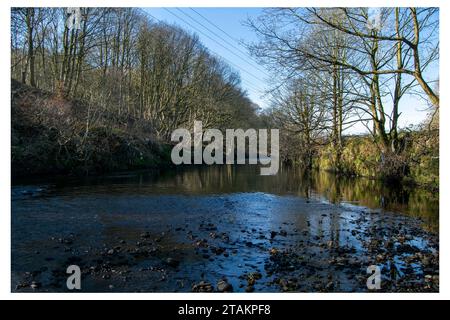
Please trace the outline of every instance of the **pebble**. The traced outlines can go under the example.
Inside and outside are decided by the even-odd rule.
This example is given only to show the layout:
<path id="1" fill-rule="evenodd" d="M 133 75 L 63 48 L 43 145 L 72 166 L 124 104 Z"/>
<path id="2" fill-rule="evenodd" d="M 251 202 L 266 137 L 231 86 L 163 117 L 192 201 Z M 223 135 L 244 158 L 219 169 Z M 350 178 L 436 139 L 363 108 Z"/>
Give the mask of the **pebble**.
<path id="1" fill-rule="evenodd" d="M 232 285 L 228 283 L 226 279 L 222 279 L 224 280 L 220 280 L 217 285 L 217 291 L 222 292 L 232 292 L 233 290 L 233 289 Z"/>
<path id="2" fill-rule="evenodd" d="M 254 286 L 250 285 L 246 287 L 245 290 L 245 291 L 249 293 L 254 291 Z"/>
<path id="3" fill-rule="evenodd" d="M 173 258 L 170 257 L 166 259 L 166 264 L 170 266 L 170 267 L 174 267 L 174 268 L 178 266 L 179 266 L 180 263 L 181 262 Z"/>

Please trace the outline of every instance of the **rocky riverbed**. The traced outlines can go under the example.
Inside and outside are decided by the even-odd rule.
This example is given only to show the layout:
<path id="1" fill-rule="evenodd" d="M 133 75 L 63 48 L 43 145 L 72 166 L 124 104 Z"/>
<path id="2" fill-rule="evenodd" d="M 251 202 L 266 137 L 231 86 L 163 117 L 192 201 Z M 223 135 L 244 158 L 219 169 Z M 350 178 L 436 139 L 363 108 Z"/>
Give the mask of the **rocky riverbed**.
<path id="1" fill-rule="evenodd" d="M 358 292 L 375 291 L 367 289 L 368 268 L 371 264 L 381 268 L 381 291 L 394 292 L 439 292 L 439 243 L 437 234 L 423 229 L 423 219 L 381 210 L 330 203 L 323 200 L 261 192 L 241 192 L 221 194 L 172 194 L 168 186 L 164 184 L 165 192 L 149 193 L 143 188 L 120 185 L 103 187 L 72 187 L 62 190 L 54 190 L 47 186 L 32 187 L 24 186 L 13 188 L 12 213 L 12 292 L 66 292 L 67 266 L 76 264 L 81 270 L 81 292 Z"/>

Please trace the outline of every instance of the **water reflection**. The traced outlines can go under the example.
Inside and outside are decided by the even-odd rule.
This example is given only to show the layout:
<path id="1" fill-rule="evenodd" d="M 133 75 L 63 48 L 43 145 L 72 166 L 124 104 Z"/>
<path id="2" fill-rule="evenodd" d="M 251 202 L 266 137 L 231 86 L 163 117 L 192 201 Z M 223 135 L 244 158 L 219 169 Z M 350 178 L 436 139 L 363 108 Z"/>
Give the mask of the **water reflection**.
<path id="1" fill-rule="evenodd" d="M 91 194 L 182 194 L 186 195 L 203 194 L 222 194 L 246 192 L 261 192 L 280 195 L 288 194 L 308 198 L 318 199 L 332 203 L 386 210 L 423 218 L 425 226 L 432 230 L 438 231 L 439 205 L 439 194 L 428 190 L 403 186 L 398 184 L 388 184 L 375 180 L 364 178 L 355 178 L 339 176 L 323 171 L 305 171 L 290 167 L 281 167 L 277 175 L 273 176 L 260 176 L 258 166 L 242 165 L 223 165 L 221 166 L 200 166 L 180 167 L 175 170 L 165 172 L 161 174 L 153 172 L 139 172 L 113 175 L 101 177 L 62 179 L 55 179 L 49 183 L 49 189 L 53 193 Z"/>

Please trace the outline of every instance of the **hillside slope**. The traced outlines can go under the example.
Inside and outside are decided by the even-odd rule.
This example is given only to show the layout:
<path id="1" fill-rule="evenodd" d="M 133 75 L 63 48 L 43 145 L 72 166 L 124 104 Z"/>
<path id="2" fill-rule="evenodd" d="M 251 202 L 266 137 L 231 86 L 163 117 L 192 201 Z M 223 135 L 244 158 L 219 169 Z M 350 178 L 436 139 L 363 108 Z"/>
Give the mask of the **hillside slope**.
<path id="1" fill-rule="evenodd" d="M 89 106 L 79 101 L 73 101 L 66 99 L 59 95 L 47 92 L 30 87 L 12 79 L 11 84 L 11 152 L 12 176 L 21 176 L 55 174 L 93 174 L 119 170 L 147 168 L 154 168 L 169 165 L 170 147 L 146 136 L 145 132 L 140 131 L 131 126 L 115 125 L 100 115 L 91 113 Z"/>

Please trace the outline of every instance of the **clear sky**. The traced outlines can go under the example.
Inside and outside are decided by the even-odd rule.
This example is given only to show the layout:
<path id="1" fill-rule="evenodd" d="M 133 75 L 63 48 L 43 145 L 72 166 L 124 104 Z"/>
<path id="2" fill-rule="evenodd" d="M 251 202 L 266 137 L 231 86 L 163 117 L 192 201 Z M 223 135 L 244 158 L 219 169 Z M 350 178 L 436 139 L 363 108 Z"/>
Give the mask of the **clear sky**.
<path id="1" fill-rule="evenodd" d="M 247 91 L 250 99 L 262 108 L 269 107 L 268 97 L 264 97 L 264 91 L 271 87 L 270 74 L 250 56 L 245 48 L 240 42 L 250 42 L 258 40 L 256 34 L 242 23 L 249 17 L 256 17 L 262 13 L 262 8 L 186 8 L 146 8 L 145 11 L 158 20 L 177 25 L 188 31 L 197 34 L 202 43 L 214 54 L 219 56 L 240 74 L 243 89 Z M 399 121 L 400 127 L 405 127 L 411 124 L 418 124 L 426 118 L 426 104 L 415 96 L 404 96 L 399 107 L 401 114 Z M 346 133 L 359 133 L 365 131 L 364 125 L 357 125 Z M 433 73 L 438 73 L 438 65 L 429 69 Z"/>

